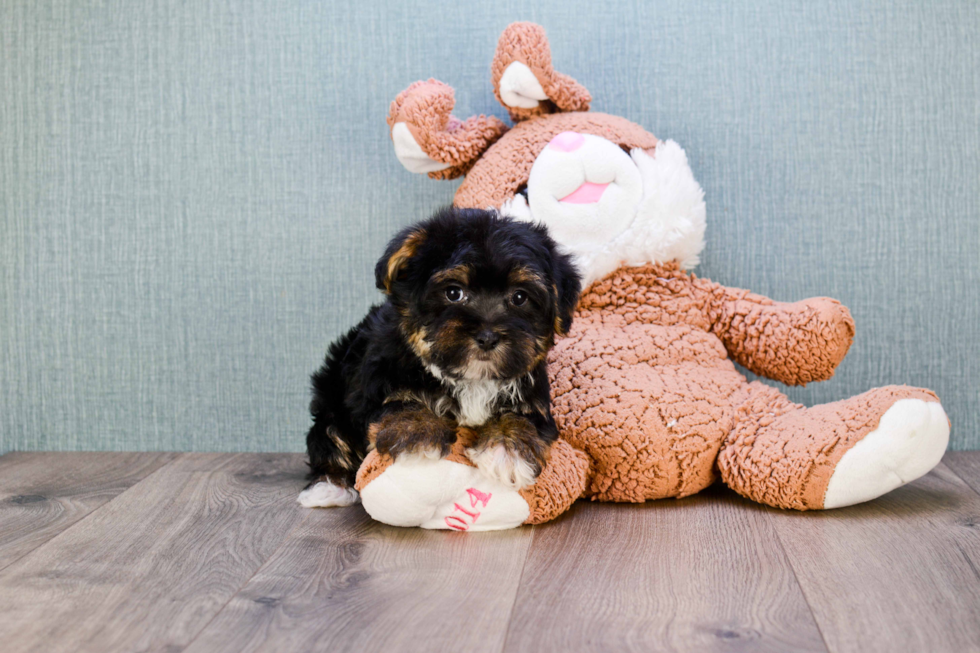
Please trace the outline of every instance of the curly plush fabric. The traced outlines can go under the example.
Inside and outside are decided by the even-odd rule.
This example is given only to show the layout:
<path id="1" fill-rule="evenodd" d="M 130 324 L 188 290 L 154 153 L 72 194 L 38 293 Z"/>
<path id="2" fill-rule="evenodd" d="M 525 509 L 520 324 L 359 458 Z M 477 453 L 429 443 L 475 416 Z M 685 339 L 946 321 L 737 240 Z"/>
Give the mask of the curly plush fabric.
<path id="1" fill-rule="evenodd" d="M 552 446 L 548 463 L 533 485 L 519 492 L 528 504 L 531 513 L 525 523 L 530 524 L 544 523 L 553 519 L 567 510 L 573 502 L 583 495 L 588 479 L 590 462 L 586 455 L 560 439 Z"/>
<path id="2" fill-rule="evenodd" d="M 695 264 L 704 242 L 705 199 L 682 149 L 670 140 L 659 145 L 654 135 L 624 118 L 586 112 L 591 98 L 583 86 L 554 70 L 544 30 L 533 24 L 510 25 L 499 41 L 492 68 L 495 95 L 504 103 L 503 78 L 509 100 L 534 108 L 507 107 L 517 125 L 505 134 L 488 133 L 483 140 L 500 137 L 475 161 L 440 151 L 451 143 L 430 138 L 422 148 L 435 160 L 469 168 L 453 202 L 460 207 L 496 207 L 515 218 L 547 225 L 556 241 L 574 257 L 590 286 L 582 297 L 570 331 L 549 354 L 553 409 L 561 437 L 538 481 L 511 504 L 515 492 L 498 487 L 493 490 L 506 508 L 529 506 L 529 516 L 487 518 L 482 527 L 503 527 L 552 519 L 579 495 L 597 500 L 634 502 L 693 494 L 719 479 L 749 499 L 776 507 L 803 510 L 841 507 L 873 499 L 930 471 L 940 460 L 948 442 L 949 422 L 934 393 L 902 385 L 879 388 L 838 402 L 807 408 L 792 402 L 776 388 L 745 379 L 735 362 L 764 377 L 795 386 L 828 379 L 847 353 L 856 331 L 849 311 L 836 300 L 817 297 L 788 304 L 693 276 L 680 267 Z M 449 116 L 453 93 L 431 83 L 413 85 L 392 105 L 391 125 L 414 102 L 419 115 Z M 395 461 L 402 483 L 365 500 L 365 506 L 410 494 L 414 486 L 447 487 L 462 468 L 450 466 L 445 478 Z M 569 181 L 611 186 L 590 203 L 568 201 Z M 545 148 L 562 131 L 585 136 L 576 147 Z M 425 134 L 411 132 L 419 143 L 443 128 L 437 118 L 427 118 Z M 368 457 L 358 487 L 377 477 L 377 462 Z M 456 498 L 444 505 L 422 506 L 424 514 L 449 514 Z M 633 151 L 629 157 L 617 156 L 616 146 Z M 414 523 L 394 514 L 391 522 Z M 452 168 L 432 176 L 453 176 Z M 607 154 L 597 166 L 597 151 Z M 432 504 L 444 499 L 436 490 Z"/>
<path id="3" fill-rule="evenodd" d="M 500 103 L 506 107 L 511 118 L 515 122 L 559 111 L 588 111 L 591 100 L 589 91 L 569 76 L 555 71 L 552 65 L 550 46 L 543 28 L 533 23 L 524 22 L 510 24 L 500 37 L 491 68 L 494 93 Z M 526 108 L 508 106 L 500 94 L 500 80 L 508 66 L 515 62 L 523 63 L 532 71 L 544 90 L 548 99 L 540 102 L 538 107 Z"/>
<path id="4" fill-rule="evenodd" d="M 583 293 L 571 331 L 556 343 L 548 359 L 554 412 L 561 439 L 552 446 L 550 459 L 534 485 L 519 492 L 529 510 L 524 523 L 541 523 L 556 518 L 581 496 L 603 501 L 634 502 L 692 495 L 719 479 L 749 499 L 775 507 L 806 510 L 823 508 L 830 480 L 842 457 L 882 423 L 882 416 L 904 398 L 939 403 L 932 391 L 904 386 L 887 386 L 839 402 L 808 408 L 792 402 L 775 388 L 748 380 L 733 366 L 732 357 L 769 377 L 797 384 L 829 378 L 850 346 L 855 328 L 846 307 L 824 297 L 793 303 L 782 303 L 693 276 L 675 263 L 622 268 L 593 285 Z M 361 491 L 397 461 L 371 451 L 359 470 L 356 487 Z M 473 467 L 464 452 L 476 436 L 471 429 L 462 428 L 447 461 Z"/>
<path id="5" fill-rule="evenodd" d="M 848 310 L 836 300 L 825 298 L 813 298 L 790 304 L 777 303 L 767 298 L 746 291 L 729 289 L 701 280 L 693 282 L 715 294 L 708 313 L 713 332 L 721 338 L 732 358 L 751 371 L 790 385 L 799 385 L 828 379 L 847 353 L 855 333 L 854 323 Z"/>
<path id="6" fill-rule="evenodd" d="M 869 433 L 877 428 L 883 414 L 900 399 L 914 398 L 929 402 L 940 402 L 932 391 L 906 386 L 887 386 L 836 402 L 808 408 L 793 403 L 775 389 L 757 382 L 750 384 L 739 405 L 734 428 L 720 451 L 718 462 L 722 480 L 742 495 L 769 505 L 800 510 L 821 509 L 831 475 L 842 456 Z"/>
<path id="7" fill-rule="evenodd" d="M 558 133 L 569 131 L 600 136 L 628 149 L 636 148 L 647 149 L 656 147 L 658 141 L 654 136 L 638 125 L 623 118 L 599 113 L 562 113 L 538 117 L 520 122 L 489 148 L 467 175 L 455 194 L 454 205 L 463 208 L 475 208 L 498 207 L 511 198 L 526 183 L 535 158 Z"/>
<path id="8" fill-rule="evenodd" d="M 563 438 L 589 455 L 594 471 L 584 495 L 607 501 L 638 501 L 694 494 L 720 478 L 750 499 L 778 507 L 802 509 L 820 508 L 834 465 L 851 446 L 876 427 L 881 415 L 898 399 L 911 397 L 937 401 L 933 393 L 912 388 L 884 387 L 842 402 L 808 409 L 789 401 L 781 392 L 760 383 L 749 383 L 729 359 L 729 355 L 759 373 L 794 384 L 829 378 L 849 347 L 855 330 L 849 312 L 836 301 L 820 298 L 787 304 L 694 277 L 673 264 L 621 269 L 587 289 L 570 333 L 556 344 L 549 361 L 555 417 Z"/>
<path id="9" fill-rule="evenodd" d="M 365 458 L 358 469 L 355 481 L 355 489 L 361 491 L 385 471 L 394 461 L 390 456 L 381 454 L 375 450 L 371 450 Z"/>
<path id="10" fill-rule="evenodd" d="M 462 122 L 450 114 L 455 104 L 454 91 L 451 87 L 434 79 L 416 82 L 400 93 L 391 104 L 387 121 L 390 129 L 398 122 L 405 123 L 413 137 L 425 153 L 435 161 L 450 164 L 450 168 L 428 173 L 432 179 L 451 179 L 465 174 L 484 151 L 507 131 L 507 126 L 495 116 L 473 116 Z"/>

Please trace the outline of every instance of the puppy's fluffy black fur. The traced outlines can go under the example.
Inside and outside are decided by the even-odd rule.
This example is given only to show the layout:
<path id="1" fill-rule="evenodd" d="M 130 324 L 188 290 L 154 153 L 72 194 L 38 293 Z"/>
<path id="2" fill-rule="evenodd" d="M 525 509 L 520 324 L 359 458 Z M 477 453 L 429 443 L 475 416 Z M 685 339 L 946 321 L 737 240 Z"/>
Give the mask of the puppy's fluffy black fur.
<path id="1" fill-rule="evenodd" d="M 455 439 L 458 424 L 477 430 L 477 448 L 501 444 L 539 474 L 557 431 L 551 412 L 546 357 L 556 335 L 568 332 L 580 291 L 580 280 L 569 258 L 560 253 L 544 227 L 504 218 L 492 211 L 448 208 L 395 236 L 375 268 L 376 286 L 387 294 L 385 302 L 372 308 L 362 322 L 330 346 L 324 365 L 312 377 L 313 398 L 310 407 L 314 422 L 307 436 L 311 484 L 322 480 L 351 489 L 360 463 L 371 446 L 388 455 L 410 452 L 447 454 Z"/>

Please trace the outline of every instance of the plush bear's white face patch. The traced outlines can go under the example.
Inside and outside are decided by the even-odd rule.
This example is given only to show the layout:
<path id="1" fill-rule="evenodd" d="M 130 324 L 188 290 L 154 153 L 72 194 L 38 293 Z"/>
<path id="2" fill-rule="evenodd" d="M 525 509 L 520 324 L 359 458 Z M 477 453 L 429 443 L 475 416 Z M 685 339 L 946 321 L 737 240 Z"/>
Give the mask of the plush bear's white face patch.
<path id="1" fill-rule="evenodd" d="M 602 278 L 620 266 L 675 261 L 688 270 L 697 264 L 702 247 L 705 225 L 705 208 L 702 189 L 693 176 L 683 149 L 673 141 L 661 141 L 653 152 L 635 149 L 628 154 L 612 142 L 597 136 L 565 132 L 555 137 L 536 159 L 529 175 L 526 201 L 520 194 L 500 207 L 502 213 L 516 218 L 545 224 L 553 238 L 569 253 L 574 256 L 585 285 Z"/>
<path id="2" fill-rule="evenodd" d="M 602 137 L 563 131 L 554 138 L 535 160 L 528 179 L 528 204 L 535 219 L 545 224 L 554 238 L 565 246 L 578 251 L 601 248 L 627 229 L 634 217 L 644 190 L 640 172 L 628 154 L 615 144 Z"/>

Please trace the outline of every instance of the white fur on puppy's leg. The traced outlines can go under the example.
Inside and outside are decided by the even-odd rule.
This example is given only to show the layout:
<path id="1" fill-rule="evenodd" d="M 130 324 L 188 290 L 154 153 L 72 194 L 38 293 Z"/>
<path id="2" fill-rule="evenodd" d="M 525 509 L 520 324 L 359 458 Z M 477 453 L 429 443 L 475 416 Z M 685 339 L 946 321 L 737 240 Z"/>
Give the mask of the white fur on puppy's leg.
<path id="1" fill-rule="evenodd" d="M 428 461 L 438 461 L 443 457 L 442 452 L 436 448 L 426 448 L 408 452 L 400 453 L 396 459 L 401 462 L 413 463 Z"/>
<path id="2" fill-rule="evenodd" d="M 895 402 L 880 419 L 878 427 L 853 446 L 838 462 L 829 482 L 824 500 L 824 509 L 843 507 L 871 500 L 926 474 L 939 463 L 948 445 L 949 433 L 949 422 L 941 404 L 917 399 L 903 399 Z"/>
<path id="3" fill-rule="evenodd" d="M 526 460 L 510 451 L 503 444 L 483 449 L 473 448 L 467 450 L 467 456 L 487 478 L 498 481 L 509 487 L 519 490 L 531 485 L 535 482 L 536 478 L 533 468 Z"/>
<path id="4" fill-rule="evenodd" d="M 345 488 L 326 481 L 321 481 L 302 491 L 299 495 L 297 500 L 303 507 L 310 508 L 339 507 L 353 505 L 359 501 L 359 493 L 352 488 Z"/>

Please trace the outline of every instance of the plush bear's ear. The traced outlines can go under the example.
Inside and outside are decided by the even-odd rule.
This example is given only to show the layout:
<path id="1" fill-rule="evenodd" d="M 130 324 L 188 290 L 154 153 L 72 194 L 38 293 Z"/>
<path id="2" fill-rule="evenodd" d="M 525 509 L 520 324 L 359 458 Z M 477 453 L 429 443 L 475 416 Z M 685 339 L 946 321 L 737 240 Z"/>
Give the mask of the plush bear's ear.
<path id="1" fill-rule="evenodd" d="M 564 111 L 588 111 L 591 100 L 588 90 L 569 76 L 556 72 L 552 65 L 550 47 L 544 30 L 541 26 L 527 22 L 520 22 L 509 25 L 500 37 L 492 66 L 492 80 L 496 97 L 507 109 L 512 119 L 516 122 L 539 115 Z"/>
<path id="2" fill-rule="evenodd" d="M 434 179 L 451 179 L 465 174 L 487 148 L 507 131 L 506 125 L 496 117 L 474 116 L 462 121 L 451 115 L 455 102 L 453 88 L 434 79 L 413 83 L 392 102 L 387 120 L 396 155 L 405 168 L 414 173 L 426 173 Z"/>
<path id="3" fill-rule="evenodd" d="M 570 256 L 559 252 L 555 246 L 555 255 L 552 275 L 554 280 L 555 314 L 554 331 L 559 335 L 566 335 L 571 327 L 573 314 L 577 306 L 581 291 L 581 278 Z"/>
<path id="4" fill-rule="evenodd" d="M 424 227 L 416 225 L 404 230 L 394 237 L 389 243 L 384 254 L 377 263 L 375 269 L 376 287 L 389 295 L 392 290 L 392 286 L 403 272 L 407 264 L 416 254 L 428 236 Z"/>

